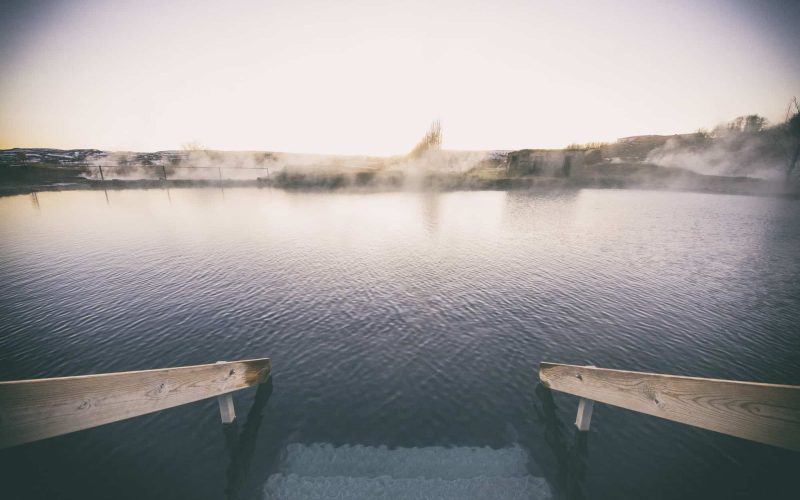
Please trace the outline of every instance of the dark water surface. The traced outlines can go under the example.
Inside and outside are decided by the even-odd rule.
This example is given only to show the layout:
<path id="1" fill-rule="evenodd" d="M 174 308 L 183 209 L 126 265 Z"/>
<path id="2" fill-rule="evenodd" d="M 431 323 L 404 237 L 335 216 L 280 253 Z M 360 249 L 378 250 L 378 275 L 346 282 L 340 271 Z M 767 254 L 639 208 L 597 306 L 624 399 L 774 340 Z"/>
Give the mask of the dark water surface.
<path id="1" fill-rule="evenodd" d="M 111 192 L 76 191 L 0 198 L 0 378 L 4 380 L 154 368 L 265 356 L 273 358 L 273 386 L 236 393 L 239 426 L 223 431 L 214 399 L 0 452 L 3 498 L 256 498 L 285 445 L 296 442 L 401 446 L 525 446 L 535 462 L 533 473 L 546 477 L 563 498 L 797 498 L 800 464 L 798 454 L 598 404 L 587 440 L 576 437 L 573 424 L 578 398 L 537 388 L 536 368 L 542 360 L 690 375 L 800 384 L 800 201 L 702 194 L 624 191 L 399 193 L 383 194 L 293 193 L 265 189 L 172 189 Z"/>

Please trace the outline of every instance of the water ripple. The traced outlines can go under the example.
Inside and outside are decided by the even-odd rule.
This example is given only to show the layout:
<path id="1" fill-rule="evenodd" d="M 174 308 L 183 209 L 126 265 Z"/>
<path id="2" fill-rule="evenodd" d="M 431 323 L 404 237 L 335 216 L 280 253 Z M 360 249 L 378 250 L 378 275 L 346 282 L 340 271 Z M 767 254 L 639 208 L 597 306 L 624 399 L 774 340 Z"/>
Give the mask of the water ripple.
<path id="1" fill-rule="evenodd" d="M 41 193 L 39 213 L 25 197 L 0 198 L 0 378 L 9 379 L 127 370 L 265 356 L 273 358 L 276 388 L 257 449 L 272 450 L 255 456 L 250 491 L 259 491 L 283 444 L 294 441 L 397 446 L 507 446 L 521 440 L 544 473 L 557 484 L 564 452 L 552 449 L 559 438 L 545 428 L 546 410 L 534 394 L 538 361 L 550 360 L 639 370 L 800 384 L 800 253 L 800 207 L 797 201 L 692 194 L 597 191 L 559 193 L 299 194 L 243 189 L 226 191 L 226 197 L 200 196 L 193 190 L 173 190 L 171 202 L 158 190 L 116 192 L 108 205 L 92 192 Z M 86 496 L 103 497 L 116 479 L 141 497 L 158 497 L 177 488 L 156 468 L 171 459 L 193 472 L 193 498 L 218 498 L 223 490 L 219 476 L 217 429 L 212 402 L 202 408 L 176 410 L 111 426 L 113 436 L 101 428 L 20 449 L 49 468 L 69 492 L 79 490 L 77 467 L 102 471 L 110 478 L 93 486 Z M 641 498 L 654 477 L 675 479 L 664 491 L 664 498 L 686 497 L 688 485 L 724 495 L 732 489 L 713 477 L 742 476 L 794 464 L 780 453 L 610 408 L 598 409 L 589 479 L 595 497 Z M 556 397 L 566 426 L 573 417 L 575 399 Z M 125 459 L 135 465 L 125 480 L 118 470 Z M 706 482 L 695 480 L 701 472 L 713 476 Z M 78 458 L 65 450 L 84 450 Z"/>

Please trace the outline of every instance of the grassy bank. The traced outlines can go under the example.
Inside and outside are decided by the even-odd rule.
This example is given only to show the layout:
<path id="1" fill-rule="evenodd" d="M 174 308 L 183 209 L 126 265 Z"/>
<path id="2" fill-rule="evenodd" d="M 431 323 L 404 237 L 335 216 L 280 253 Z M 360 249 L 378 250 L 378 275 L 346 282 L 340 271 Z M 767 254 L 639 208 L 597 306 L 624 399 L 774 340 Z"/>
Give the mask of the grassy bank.
<path id="1" fill-rule="evenodd" d="M 171 179 L 166 182 L 162 179 L 111 180 L 101 181 L 88 177 L 88 167 L 34 164 L 0 167 L 0 195 L 20 194 L 39 191 L 83 189 L 128 189 L 157 188 L 258 186 L 295 190 L 339 190 L 362 191 L 413 190 L 481 190 L 566 189 L 593 188 L 671 190 L 748 195 L 798 197 L 798 192 L 785 190 L 780 183 L 745 177 L 707 176 L 681 169 L 661 167 L 643 163 L 615 164 L 604 163 L 584 167 L 580 173 L 571 177 L 525 176 L 509 176 L 503 168 L 489 166 L 458 173 L 385 171 L 373 169 L 357 170 L 329 170 L 297 172 L 283 171 L 268 177 L 247 180 L 219 179 L 196 180 Z"/>

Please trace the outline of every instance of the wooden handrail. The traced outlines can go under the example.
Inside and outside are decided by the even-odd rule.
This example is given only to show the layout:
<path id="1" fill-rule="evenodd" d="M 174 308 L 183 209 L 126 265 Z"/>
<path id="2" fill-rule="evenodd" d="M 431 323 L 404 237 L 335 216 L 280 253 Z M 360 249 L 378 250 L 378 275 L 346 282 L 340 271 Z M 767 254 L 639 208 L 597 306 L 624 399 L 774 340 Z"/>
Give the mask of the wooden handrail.
<path id="1" fill-rule="evenodd" d="M 0 448 L 8 447 L 101 425 L 221 395 L 229 397 L 220 400 L 223 421 L 231 422 L 234 416 L 230 392 L 257 385 L 267 379 L 272 368 L 269 358 L 257 359 L 161 369 L 54 378 L 0 382 Z"/>
<path id="2" fill-rule="evenodd" d="M 800 451 L 800 386 L 769 384 L 638 372 L 542 362 L 539 369 L 539 377 L 543 385 L 551 389 L 678 422 L 746 439 L 790 449 Z M 588 428 L 588 424 L 580 414 L 576 425 Z"/>

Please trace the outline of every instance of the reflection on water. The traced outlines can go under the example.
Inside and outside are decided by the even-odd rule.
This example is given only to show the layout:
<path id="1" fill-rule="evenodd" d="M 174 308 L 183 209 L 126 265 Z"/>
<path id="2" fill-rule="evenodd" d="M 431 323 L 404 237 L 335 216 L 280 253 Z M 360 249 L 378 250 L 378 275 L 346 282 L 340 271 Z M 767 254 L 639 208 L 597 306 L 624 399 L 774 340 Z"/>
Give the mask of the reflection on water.
<path id="1" fill-rule="evenodd" d="M 234 500 L 240 498 L 240 493 L 246 482 L 255 448 L 259 429 L 262 423 L 264 410 L 273 390 L 273 384 L 271 376 L 267 381 L 258 386 L 254 400 L 242 426 L 238 425 L 242 417 L 237 418 L 233 423 L 222 426 L 225 439 L 226 448 L 230 455 L 230 463 L 227 470 L 227 484 L 225 491 L 228 500 Z"/>
<path id="2" fill-rule="evenodd" d="M 545 439 L 553 454 L 557 469 L 551 481 L 566 498 L 572 500 L 580 500 L 585 498 L 583 486 L 586 470 L 586 460 L 588 447 L 589 433 L 578 431 L 576 427 L 569 422 L 562 421 L 557 415 L 552 392 L 541 384 L 536 384 L 535 393 L 540 404 L 537 408 L 540 421 L 544 428 Z"/>
<path id="3" fill-rule="evenodd" d="M 214 400 L 4 451 L 0 463 L 21 497 L 52 496 L 90 498 L 127 497 L 256 498 L 286 444 L 295 442 L 400 446 L 523 446 L 530 451 L 532 473 L 545 476 L 564 498 L 789 497 L 791 472 L 800 465 L 794 454 L 597 404 L 588 443 L 573 428 L 577 398 L 535 388 L 537 364 L 543 360 L 636 370 L 782 383 L 800 383 L 800 252 L 800 203 L 790 200 L 681 193 L 618 191 L 395 193 L 304 193 L 267 189 L 110 190 L 76 191 L 0 198 L 0 379 L 10 379 L 164 367 L 266 356 L 274 361 L 275 393 L 248 391 L 235 395 L 238 410 L 251 412 L 237 426 L 221 431 Z M 81 480 L 86 470 L 96 471 L 91 482 Z"/>

